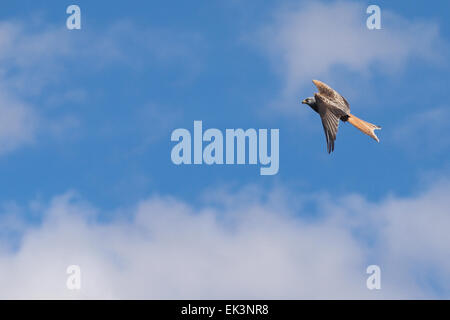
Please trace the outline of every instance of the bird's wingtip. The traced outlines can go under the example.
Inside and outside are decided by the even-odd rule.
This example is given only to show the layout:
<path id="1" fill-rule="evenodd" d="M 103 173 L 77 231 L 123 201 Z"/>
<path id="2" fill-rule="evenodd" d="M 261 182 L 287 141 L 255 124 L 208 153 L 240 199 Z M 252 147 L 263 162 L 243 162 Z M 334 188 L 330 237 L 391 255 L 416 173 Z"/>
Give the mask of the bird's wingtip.
<path id="1" fill-rule="evenodd" d="M 316 79 L 312 80 L 313 84 L 319 89 L 319 91 L 324 88 L 328 88 L 328 86 L 326 84 L 319 80 L 314 80 Z"/>

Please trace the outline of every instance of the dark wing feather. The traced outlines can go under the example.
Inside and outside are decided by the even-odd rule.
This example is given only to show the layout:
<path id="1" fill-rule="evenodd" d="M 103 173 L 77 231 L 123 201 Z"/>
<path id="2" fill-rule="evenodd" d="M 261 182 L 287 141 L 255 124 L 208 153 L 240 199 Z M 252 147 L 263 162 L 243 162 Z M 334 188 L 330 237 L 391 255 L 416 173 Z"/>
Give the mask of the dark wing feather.
<path id="1" fill-rule="evenodd" d="M 330 153 L 335 150 L 334 149 L 334 142 L 336 139 L 338 128 L 339 122 L 339 118 L 331 112 L 328 109 L 325 113 L 321 114 L 321 118 L 326 138 L 327 144 L 327 149 L 328 153 Z"/>
<path id="2" fill-rule="evenodd" d="M 313 80 L 313 82 L 316 86 L 318 89 L 319 93 L 322 97 L 322 98 L 327 100 L 328 104 L 334 105 L 333 106 L 333 107 L 338 109 L 344 113 L 346 115 L 350 112 L 350 108 L 349 104 L 346 99 L 342 96 L 336 91 L 324 83 L 320 81 L 316 80 Z"/>

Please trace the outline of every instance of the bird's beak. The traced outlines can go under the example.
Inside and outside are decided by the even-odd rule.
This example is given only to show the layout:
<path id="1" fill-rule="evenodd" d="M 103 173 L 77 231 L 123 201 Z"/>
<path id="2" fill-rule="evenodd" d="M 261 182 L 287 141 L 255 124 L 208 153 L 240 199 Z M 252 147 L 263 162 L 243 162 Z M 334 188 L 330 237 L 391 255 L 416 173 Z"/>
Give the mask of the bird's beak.
<path id="1" fill-rule="evenodd" d="M 305 98 L 302 102 L 302 104 L 306 104 L 306 100 Z"/>

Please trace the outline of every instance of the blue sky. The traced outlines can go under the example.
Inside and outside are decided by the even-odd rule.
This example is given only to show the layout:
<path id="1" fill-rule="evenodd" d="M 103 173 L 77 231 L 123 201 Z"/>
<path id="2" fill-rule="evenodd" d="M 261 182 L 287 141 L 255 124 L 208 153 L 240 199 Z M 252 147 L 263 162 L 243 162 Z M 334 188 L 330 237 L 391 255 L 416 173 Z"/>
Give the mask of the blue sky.
<path id="1" fill-rule="evenodd" d="M 279 3 L 264 7 L 250 2 L 245 4 L 201 3 L 184 8 L 182 4 L 169 9 L 163 5 L 138 3 L 130 5 L 82 3 L 83 27 L 81 31 L 65 32 L 60 35 L 68 40 L 83 38 L 83 34 L 104 33 L 116 23 L 127 20 L 143 33 L 147 29 L 186 34 L 163 45 L 189 47 L 189 57 L 180 56 L 159 63 L 135 43 L 122 50 L 140 60 L 137 66 L 112 61 L 96 70 L 91 69 L 102 59 L 100 53 L 86 62 L 84 57 L 77 57 L 76 47 L 71 58 L 64 62 L 64 70 L 54 82 L 47 84 L 37 96 L 31 98 L 37 105 L 40 113 L 51 118 L 70 116 L 76 118 L 77 127 L 63 133 L 66 137 L 39 137 L 33 145 L 24 147 L 2 158 L 2 200 L 26 200 L 38 195 L 47 198 L 62 190 L 75 189 L 106 206 L 118 206 L 153 192 L 170 193 L 190 199 L 203 188 L 226 183 L 244 183 L 272 184 L 277 181 L 296 185 L 300 182 L 308 190 L 320 190 L 331 182 L 335 192 L 359 192 L 375 198 L 390 192 L 405 194 L 412 192 L 416 181 L 428 170 L 440 170 L 446 163 L 444 154 L 415 155 L 420 150 L 405 150 L 385 138 L 384 146 L 376 145 L 347 126 L 341 126 L 335 154 L 329 156 L 324 153 L 324 138 L 319 120 L 301 105 L 290 105 L 315 125 L 308 131 L 302 128 L 306 124 L 280 115 L 276 109 L 268 115 L 261 112 L 280 92 L 280 81 L 266 57 L 245 40 L 271 19 L 271 12 L 284 4 Z M 280 173 L 275 177 L 259 177 L 256 167 L 174 167 L 170 161 L 170 133 L 176 127 L 193 128 L 193 120 L 203 120 L 205 128 L 281 128 Z M 389 77 L 379 73 L 376 66 L 370 66 L 370 74 L 363 76 L 342 70 L 349 86 L 362 81 L 370 100 L 360 96 L 352 105 L 354 112 L 384 127 L 380 137 L 390 134 L 400 119 L 406 119 L 405 111 L 429 109 L 428 102 L 447 99 L 447 92 L 443 88 L 448 70 L 439 63 L 424 61 L 418 63 L 411 59 L 400 73 Z M 48 28 L 63 29 L 66 16 L 59 14 L 66 4 L 43 5 L 38 2 L 2 10 L 5 19 L 33 20 L 36 15 L 40 21 L 23 25 L 31 32 Z M 397 3 L 398 8 L 380 4 L 387 9 L 395 10 L 407 19 L 422 19 L 420 7 L 413 11 Z M 445 10 L 436 5 L 426 11 L 434 10 L 433 22 L 439 23 L 442 39 L 449 31 L 443 17 Z M 45 106 L 46 97 L 75 90 L 75 98 Z M 298 99 L 312 94 L 315 88 L 310 82 L 297 91 Z M 152 129 L 158 120 L 167 116 L 175 119 L 162 128 Z M 398 92 L 414 88 L 414 94 L 404 94 L 402 104 L 396 103 Z M 143 147 L 152 131 L 157 131 L 158 138 Z M 153 104 L 157 118 L 145 112 Z M 364 149 L 360 152 L 352 152 L 353 146 Z M 371 179 L 371 184 L 365 183 L 361 176 Z M 78 92 L 82 100 L 76 101 Z M 118 186 L 114 192 L 110 185 Z"/>
<path id="2" fill-rule="evenodd" d="M 82 29 L 69 31 L 65 28 L 67 1 L 20 1 L 0 4 L 0 124 L 8 129 L 0 130 L 0 198 L 3 220 L 19 215 L 19 228 L 3 222 L 6 243 L 13 242 L 20 255 L 27 234 L 45 230 L 48 215 L 53 216 L 55 203 L 75 193 L 76 215 L 86 206 L 94 208 L 100 227 L 119 216 L 134 219 L 137 210 L 146 199 L 171 198 L 162 212 L 170 211 L 174 200 L 189 208 L 187 215 L 215 208 L 218 196 L 220 205 L 254 207 L 279 213 L 286 204 L 293 216 L 308 221 L 330 215 L 353 220 L 351 213 L 358 207 L 362 215 L 376 207 L 385 215 L 393 205 L 422 208 L 417 219 L 432 210 L 442 214 L 443 225 L 449 221 L 445 200 L 432 192 L 448 189 L 449 161 L 449 42 L 448 3 L 420 1 L 412 5 L 407 1 L 378 1 L 382 14 L 382 30 L 367 30 L 365 8 L 373 2 L 331 1 L 275 1 L 264 5 L 259 1 L 208 1 L 167 3 L 160 1 L 77 1 L 82 13 Z M 171 132 L 178 127 L 193 130 L 193 120 L 202 120 L 204 128 L 280 128 L 280 170 L 276 176 L 261 176 L 257 165 L 231 166 L 176 166 L 170 161 Z M 336 89 L 349 100 L 354 114 L 381 127 L 379 145 L 347 124 L 341 124 L 334 153 L 328 156 L 319 117 L 299 101 L 315 92 L 311 79 L 320 79 Z M 449 297 L 450 287 L 440 283 L 450 275 L 443 271 L 427 281 L 426 270 L 446 265 L 441 256 L 448 246 L 441 240 L 431 241 L 425 251 L 439 247 L 435 252 L 435 263 L 408 275 L 417 285 L 416 297 Z M 370 218 L 359 217 L 357 229 L 342 231 L 340 223 L 333 226 L 357 242 L 342 244 L 344 248 L 357 246 L 358 239 L 367 244 L 362 255 L 348 253 L 350 259 L 389 261 L 385 265 L 395 264 L 391 258 L 379 253 L 379 238 L 365 229 Z M 235 215 L 235 210 L 217 210 L 217 229 L 223 228 L 221 220 Z M 401 282 L 387 297 L 402 297 L 409 291 Z M 272 192 L 280 195 L 284 202 L 272 209 Z M 225 286 L 212 296 L 235 297 Z M 199 289 L 185 294 L 207 298 L 206 292 Z M 415 264 L 420 265 L 422 251 L 417 251 Z M 241 295 L 255 297 L 255 292 L 243 290 Z M 93 289 L 94 297 L 110 297 Z M 347 296 L 366 297 L 356 290 Z M 4 254 L 13 260 L 18 253 L 8 252 Z M 329 296 L 317 288 L 316 297 Z M 175 290 L 162 296 L 178 297 Z M 286 290 L 288 297 L 296 297 L 295 291 Z M 70 211 L 71 199 L 61 211 Z M 50 289 L 46 296 L 61 296 Z M 341 210 L 350 212 L 341 217 Z"/>

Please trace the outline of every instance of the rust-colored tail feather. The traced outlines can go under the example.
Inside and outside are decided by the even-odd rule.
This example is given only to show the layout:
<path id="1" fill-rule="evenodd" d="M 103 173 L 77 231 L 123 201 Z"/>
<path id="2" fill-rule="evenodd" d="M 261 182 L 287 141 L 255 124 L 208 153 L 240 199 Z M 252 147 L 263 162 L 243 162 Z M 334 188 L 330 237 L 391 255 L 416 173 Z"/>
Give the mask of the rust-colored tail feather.
<path id="1" fill-rule="evenodd" d="M 382 128 L 378 126 L 367 122 L 351 114 L 350 114 L 348 118 L 348 122 L 349 122 L 358 129 L 362 132 L 371 137 L 378 142 L 380 141 L 374 132 L 374 130 L 378 130 Z"/>

